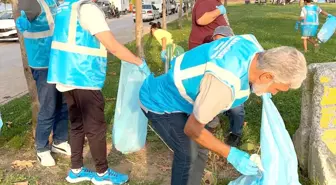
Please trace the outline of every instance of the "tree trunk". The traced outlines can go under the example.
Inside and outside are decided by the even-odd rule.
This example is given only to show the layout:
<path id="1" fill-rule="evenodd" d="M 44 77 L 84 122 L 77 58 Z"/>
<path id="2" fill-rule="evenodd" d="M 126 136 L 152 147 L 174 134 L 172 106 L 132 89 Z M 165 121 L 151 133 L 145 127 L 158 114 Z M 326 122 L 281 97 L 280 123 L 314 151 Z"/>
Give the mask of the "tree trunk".
<path id="1" fill-rule="evenodd" d="M 33 137 L 35 137 L 35 130 L 37 121 L 37 117 L 39 110 L 39 105 L 37 93 L 36 85 L 34 80 L 29 66 L 28 65 L 27 57 L 23 39 L 22 35 L 19 35 L 19 38 L 21 53 L 22 60 L 24 73 L 26 80 L 30 97 L 31 97 L 32 105 L 32 127 Z M 20 12 L 18 10 L 18 0 L 12 0 L 12 7 L 13 13 L 15 20 L 20 14 Z"/>
<path id="2" fill-rule="evenodd" d="M 224 6 L 227 7 L 227 0 L 224 0 Z"/>
<path id="3" fill-rule="evenodd" d="M 304 0 L 299 0 L 299 6 L 302 8 L 304 5 Z"/>
<path id="4" fill-rule="evenodd" d="M 136 46 L 137 54 L 139 57 L 143 57 L 144 56 L 142 40 L 143 25 L 142 14 L 142 1 L 140 0 L 136 0 L 136 33 Z"/>
<path id="5" fill-rule="evenodd" d="M 180 0 L 179 13 L 179 17 L 178 26 L 181 30 L 182 26 L 182 18 L 183 4 L 183 0 Z"/>
<path id="6" fill-rule="evenodd" d="M 166 13 L 167 7 L 167 2 L 168 1 L 164 0 L 162 2 L 162 21 L 163 29 L 167 30 L 167 23 L 166 19 L 167 17 Z"/>
<path id="7" fill-rule="evenodd" d="M 187 19 L 189 16 L 188 12 L 189 8 L 189 0 L 187 0 L 186 3 L 186 15 Z"/>

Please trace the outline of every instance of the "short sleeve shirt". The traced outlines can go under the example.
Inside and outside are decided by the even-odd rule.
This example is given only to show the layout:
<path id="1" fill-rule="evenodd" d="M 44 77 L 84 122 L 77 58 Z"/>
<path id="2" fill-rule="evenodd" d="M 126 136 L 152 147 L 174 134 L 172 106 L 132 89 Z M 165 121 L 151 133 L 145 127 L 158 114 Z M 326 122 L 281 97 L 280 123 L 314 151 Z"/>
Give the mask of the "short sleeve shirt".
<path id="1" fill-rule="evenodd" d="M 205 13 L 210 12 L 214 10 L 216 10 L 216 6 L 218 6 L 223 5 L 217 0 L 197 0 L 192 13 L 192 28 L 191 33 L 189 39 L 189 50 L 202 44 L 207 42 L 207 39 L 212 36 L 213 33 L 215 29 L 219 26 L 227 26 L 227 23 L 223 15 L 219 15 L 215 20 L 207 25 L 202 26 L 197 24 L 197 20 L 202 17 Z"/>
<path id="2" fill-rule="evenodd" d="M 158 29 L 154 32 L 153 36 L 154 34 L 154 36 L 160 44 L 162 47 L 162 39 L 165 38 L 166 38 L 166 44 L 169 45 L 167 44 L 172 44 L 173 42 L 172 36 L 171 33 L 170 33 L 167 31 L 162 29 Z"/>
<path id="3" fill-rule="evenodd" d="M 232 90 L 226 85 L 214 76 L 210 74 L 206 74 L 202 80 L 200 88 L 200 92 L 197 97 L 193 109 L 193 113 L 195 117 L 200 123 L 207 124 L 212 120 L 220 113 L 228 109 L 231 105 L 233 101 Z"/>
<path id="4" fill-rule="evenodd" d="M 307 11 L 305 7 L 303 7 L 300 14 L 300 17 L 306 17 L 307 13 Z M 318 6 L 317 12 L 320 14 L 322 11 L 323 10 L 319 7 Z M 314 5 L 308 5 L 311 6 L 316 6 Z"/>

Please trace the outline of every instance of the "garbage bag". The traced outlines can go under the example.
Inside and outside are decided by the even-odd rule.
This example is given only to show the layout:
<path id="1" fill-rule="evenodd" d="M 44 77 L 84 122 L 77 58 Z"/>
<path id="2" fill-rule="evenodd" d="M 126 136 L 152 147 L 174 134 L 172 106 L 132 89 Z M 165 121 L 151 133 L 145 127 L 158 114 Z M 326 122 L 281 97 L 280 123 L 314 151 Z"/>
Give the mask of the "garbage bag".
<path id="1" fill-rule="evenodd" d="M 148 119 L 146 118 L 141 109 L 139 103 L 139 91 L 141 86 L 143 82 L 147 76 L 141 72 L 138 66 L 122 61 L 121 66 L 120 78 L 119 83 L 116 106 L 115 111 L 113 129 L 112 134 L 113 144 L 115 148 L 119 151 L 123 153 L 130 153 L 135 152 L 143 148 L 145 144 L 146 140 Z"/>
<path id="2" fill-rule="evenodd" d="M 291 139 L 286 129 L 282 118 L 273 102 L 272 102 L 270 94 L 266 94 L 262 96 L 263 101 L 262 116 L 262 120 L 260 133 L 261 155 L 261 159 L 263 170 L 258 175 L 254 176 L 242 176 L 233 181 L 228 185 L 295 185 L 300 185 L 298 175 L 298 165 L 297 158 L 293 144 Z"/>
<path id="3" fill-rule="evenodd" d="M 0 114 L 0 132 L 3 125 L 3 122 L 1 116 L 1 111 Z"/>
<path id="4" fill-rule="evenodd" d="M 318 33 L 317 37 L 320 42 L 325 43 L 332 37 L 336 30 L 336 17 L 334 16 L 327 18 L 327 20 L 323 25 L 319 32 Z"/>

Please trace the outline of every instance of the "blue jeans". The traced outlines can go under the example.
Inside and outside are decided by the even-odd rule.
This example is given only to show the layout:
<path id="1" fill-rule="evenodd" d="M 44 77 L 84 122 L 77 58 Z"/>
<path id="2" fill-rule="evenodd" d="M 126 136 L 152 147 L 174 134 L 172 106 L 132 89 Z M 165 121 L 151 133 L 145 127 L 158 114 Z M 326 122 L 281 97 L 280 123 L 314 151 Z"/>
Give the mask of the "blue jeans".
<path id="1" fill-rule="evenodd" d="M 242 134 L 243 127 L 244 121 L 245 112 L 244 108 L 244 104 L 243 104 L 239 106 L 229 110 L 224 113 L 224 114 L 228 116 L 230 123 L 230 130 L 233 134 L 241 136 Z"/>
<path id="2" fill-rule="evenodd" d="M 152 122 L 152 126 L 155 131 L 168 146 L 174 151 L 174 155 L 172 168 L 171 185 L 188 185 L 189 172 L 192 168 L 193 162 L 196 160 L 198 151 L 193 145 L 198 145 L 188 137 L 184 132 L 184 128 L 188 118 L 188 115 L 184 113 L 158 114 L 150 112 L 145 113 L 146 117 Z"/>
<path id="3" fill-rule="evenodd" d="M 36 128 L 35 143 L 37 152 L 42 152 L 50 150 L 49 143 L 49 136 L 53 130 L 53 143 L 58 144 L 64 142 L 68 140 L 68 114 L 67 105 L 63 96 L 62 93 L 57 90 L 55 84 L 48 84 L 47 81 L 48 69 L 31 69 L 33 77 L 36 82 L 38 97 L 40 105 L 40 110 L 38 114 L 37 126 Z"/>

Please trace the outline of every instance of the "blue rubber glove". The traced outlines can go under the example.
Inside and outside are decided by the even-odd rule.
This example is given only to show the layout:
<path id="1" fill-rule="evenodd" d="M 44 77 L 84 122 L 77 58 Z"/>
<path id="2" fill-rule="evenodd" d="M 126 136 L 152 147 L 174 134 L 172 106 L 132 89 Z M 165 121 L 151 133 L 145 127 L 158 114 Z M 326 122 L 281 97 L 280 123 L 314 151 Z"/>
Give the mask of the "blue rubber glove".
<path id="1" fill-rule="evenodd" d="M 167 58 L 166 54 L 166 50 L 162 50 L 161 53 L 161 60 L 164 62 L 166 62 Z"/>
<path id="2" fill-rule="evenodd" d="M 298 30 L 300 25 L 300 21 L 297 21 L 295 25 L 295 30 Z"/>
<path id="3" fill-rule="evenodd" d="M 28 19 L 24 11 L 22 9 L 21 11 L 21 16 L 18 17 L 16 21 L 16 25 L 19 32 L 22 33 L 25 31 L 27 31 L 29 28 L 30 30 L 31 24 Z"/>
<path id="4" fill-rule="evenodd" d="M 221 6 L 217 6 L 215 7 L 221 11 L 219 12 L 223 15 L 226 14 L 226 7 L 225 9 L 224 5 L 219 5 Z"/>
<path id="5" fill-rule="evenodd" d="M 332 14 L 328 14 L 327 18 L 330 18 L 334 16 Z"/>
<path id="6" fill-rule="evenodd" d="M 257 175 L 259 170 L 256 164 L 249 159 L 250 158 L 249 154 L 238 149 L 234 147 L 231 147 L 230 152 L 227 159 L 238 171 L 244 175 Z"/>
<path id="7" fill-rule="evenodd" d="M 142 61 L 143 61 L 141 65 L 139 67 L 142 72 L 147 76 L 149 76 L 151 72 L 150 71 L 149 67 L 148 67 L 146 62 L 144 58 Z"/>

